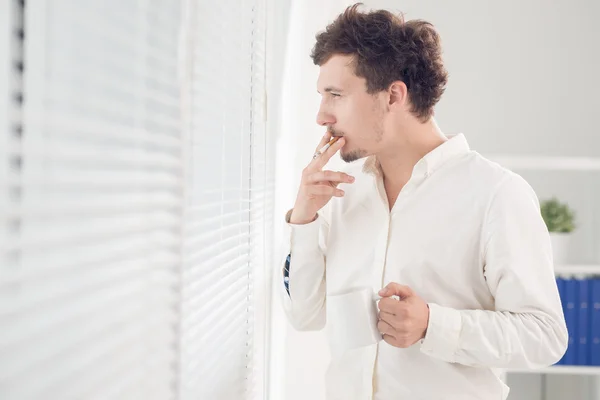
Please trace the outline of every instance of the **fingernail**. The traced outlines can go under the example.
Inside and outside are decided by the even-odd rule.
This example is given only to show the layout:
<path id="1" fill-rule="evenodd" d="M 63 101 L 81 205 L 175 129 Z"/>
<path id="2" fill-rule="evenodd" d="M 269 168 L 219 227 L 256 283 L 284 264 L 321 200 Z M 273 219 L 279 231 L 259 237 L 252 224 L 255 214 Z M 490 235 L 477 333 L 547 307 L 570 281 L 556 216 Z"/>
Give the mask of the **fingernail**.
<path id="1" fill-rule="evenodd" d="M 348 178 L 350 182 L 354 182 L 355 181 L 355 177 L 351 176 L 348 177 L 350 178 Z"/>
<path id="2" fill-rule="evenodd" d="M 381 289 L 379 292 L 380 297 L 381 296 L 385 296 L 387 293 L 387 289 L 383 288 L 385 289 Z"/>

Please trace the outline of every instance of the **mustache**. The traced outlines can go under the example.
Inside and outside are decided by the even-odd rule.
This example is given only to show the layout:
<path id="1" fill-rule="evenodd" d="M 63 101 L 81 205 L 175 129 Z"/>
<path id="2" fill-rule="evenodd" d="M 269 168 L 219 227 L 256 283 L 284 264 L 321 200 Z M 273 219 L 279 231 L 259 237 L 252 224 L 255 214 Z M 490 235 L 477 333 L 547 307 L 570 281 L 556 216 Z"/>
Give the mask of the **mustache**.
<path id="1" fill-rule="evenodd" d="M 344 135 L 343 132 L 337 130 L 331 127 L 328 127 L 328 131 L 331 135 L 332 136 L 342 136 Z"/>

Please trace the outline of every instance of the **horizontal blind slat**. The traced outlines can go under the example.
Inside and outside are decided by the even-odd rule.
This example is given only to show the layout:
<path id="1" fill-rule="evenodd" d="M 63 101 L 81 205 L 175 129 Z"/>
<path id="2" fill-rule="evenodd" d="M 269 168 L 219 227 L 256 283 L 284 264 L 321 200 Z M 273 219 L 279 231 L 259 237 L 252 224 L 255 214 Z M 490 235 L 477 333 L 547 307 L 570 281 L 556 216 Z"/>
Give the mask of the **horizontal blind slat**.
<path id="1" fill-rule="evenodd" d="M 190 239 L 190 243 L 186 244 L 186 249 L 188 249 L 188 256 L 186 263 L 193 263 L 202 260 L 213 260 L 213 256 L 222 257 L 227 254 L 235 252 L 238 246 L 247 246 L 248 239 L 251 235 L 246 231 L 240 231 L 240 228 L 231 227 L 229 228 L 222 228 L 203 235 L 197 238 Z M 225 253 L 221 253 L 224 248 L 228 248 Z M 238 225 L 243 226 L 243 222 Z"/>
<path id="2" fill-rule="evenodd" d="M 154 262 L 159 263 L 178 263 L 179 255 L 175 256 L 168 250 L 178 248 L 180 242 L 178 237 L 173 236 L 165 243 L 163 248 L 156 249 L 156 240 L 148 240 L 148 235 L 129 235 L 125 237 L 113 237 L 109 239 L 87 243 L 72 244 L 67 255 L 62 248 L 48 249 L 34 253 L 29 253 L 22 262 L 23 268 L 13 271 L 6 271 L 0 277 L 0 285 L 34 280 L 45 279 L 52 275 L 71 274 L 80 269 L 90 269 L 102 267 L 111 268 L 113 264 L 126 263 L 139 258 L 139 254 L 146 254 L 153 252 L 155 257 Z M 22 246 L 9 244 L 8 249 L 19 250 Z M 166 241 L 163 236 L 161 242 Z"/>
<path id="3" fill-rule="evenodd" d="M 162 130 L 151 130 L 139 126 L 132 122 L 126 124 L 106 119 L 88 117 L 76 114 L 55 113 L 37 110 L 32 110 L 27 113 L 33 121 L 33 125 L 44 126 L 49 132 L 60 132 L 63 136 L 68 137 L 114 143 L 123 146 L 144 146 L 165 151 L 179 152 L 181 144 L 181 139 Z"/>
<path id="4" fill-rule="evenodd" d="M 213 281 L 210 285 L 206 283 L 202 285 L 196 284 L 191 284 L 183 289 L 189 298 L 185 300 L 184 305 L 188 312 L 187 318 L 190 324 L 186 326 L 191 330 L 203 323 L 204 319 L 213 310 L 216 314 L 221 313 L 222 303 L 220 295 L 225 290 L 234 293 L 243 293 L 245 288 L 249 286 L 247 270 L 237 269 L 223 277 L 220 281 Z M 192 334 L 192 331 L 185 334 Z"/>
<path id="5" fill-rule="evenodd" d="M 225 256 L 205 261 L 201 264 L 188 268 L 188 272 L 186 272 L 187 284 L 192 285 L 199 284 L 205 282 L 215 282 L 215 285 L 229 275 L 238 270 L 247 270 L 250 259 L 250 255 L 248 254 L 249 246 L 239 247 L 244 252 L 236 251 L 230 251 Z"/>
<path id="6" fill-rule="evenodd" d="M 49 177 L 51 179 L 44 179 L 40 176 L 30 178 L 24 170 L 22 186 L 35 185 L 39 186 L 52 184 L 58 187 L 65 187 L 94 188 L 108 190 L 122 190 L 132 186 L 138 187 L 153 188 L 160 187 L 172 190 L 181 190 L 181 181 L 180 177 L 174 174 L 160 171 L 146 171 L 142 170 L 138 171 L 131 169 L 123 171 L 117 174 L 107 171 L 85 171 L 74 169 L 70 169 L 70 176 L 56 175 Z"/>
<path id="7" fill-rule="evenodd" d="M 218 319 L 218 323 L 209 327 L 206 331 L 199 330 L 200 336 L 197 336 L 192 330 L 189 334 L 194 338 L 196 345 L 188 347 L 188 352 L 190 359 L 188 366 L 190 369 L 195 371 L 205 363 L 207 356 L 214 353 L 216 357 L 219 352 L 215 352 L 215 347 L 221 347 L 224 339 L 228 339 L 233 336 L 247 318 L 243 311 L 248 305 L 243 302 L 228 300 L 227 302 L 231 307 L 224 310 Z"/>
<path id="8" fill-rule="evenodd" d="M 0 306 L 0 317 L 18 315 L 22 313 L 24 317 L 27 312 L 33 312 L 40 309 L 47 309 L 46 313 L 50 315 L 54 310 L 61 316 L 68 318 L 71 300 L 79 296 L 85 305 L 87 301 L 112 302 L 111 289 L 114 289 L 115 297 L 122 290 L 128 293 L 130 289 L 135 289 L 146 283 L 143 274 L 152 272 L 153 270 L 172 267 L 174 263 L 168 262 L 160 262 L 137 259 L 133 262 L 124 262 L 111 266 L 113 270 L 104 271 L 100 270 L 92 271 L 82 276 L 71 277 L 70 281 L 65 277 L 59 276 L 52 279 L 47 278 L 43 281 L 31 280 L 26 283 L 22 281 L 15 283 L 4 283 L 3 287 L 7 289 L 12 286 L 13 290 L 6 290 L 4 302 Z M 175 277 L 165 279 L 163 286 L 167 286 L 174 281 Z M 7 332 L 18 328 L 12 326 Z M 120 271 L 115 267 L 121 267 Z M 52 282 L 53 286 L 47 286 Z"/>
<path id="9" fill-rule="evenodd" d="M 132 169 L 142 169 L 171 171 L 178 173 L 181 168 L 181 163 L 176 154 L 171 154 L 164 152 L 155 151 L 137 146 L 133 148 L 124 148 L 120 146 L 104 145 L 97 143 L 76 143 L 68 141 L 48 139 L 43 147 L 29 148 L 23 151 L 25 157 L 37 159 L 47 167 L 79 168 L 104 169 L 116 172 Z"/>

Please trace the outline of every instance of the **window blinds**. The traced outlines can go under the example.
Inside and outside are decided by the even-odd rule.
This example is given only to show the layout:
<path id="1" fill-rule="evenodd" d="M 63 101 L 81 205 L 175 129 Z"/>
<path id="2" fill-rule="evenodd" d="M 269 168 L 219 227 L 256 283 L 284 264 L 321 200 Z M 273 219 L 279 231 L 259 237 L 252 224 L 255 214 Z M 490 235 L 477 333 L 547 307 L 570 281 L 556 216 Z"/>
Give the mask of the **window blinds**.
<path id="1" fill-rule="evenodd" d="M 16 176 L 11 165 L 16 157 L 13 133 L 11 129 L 14 109 L 13 102 L 16 89 L 14 79 L 15 75 L 13 67 L 17 60 L 15 44 L 18 40 L 16 32 L 18 27 L 15 15 L 18 9 L 15 3 L 5 1 L 0 3 L 0 61 L 0 87 L 2 91 L 0 95 L 0 265 L 7 269 L 12 268 L 9 264 L 9 252 L 10 246 L 9 241 L 13 237 L 9 230 L 14 228 L 11 201 L 11 189 L 16 180 Z M 0 294 L 0 301 L 3 299 Z"/>
<path id="2" fill-rule="evenodd" d="M 18 205 L 10 209 L 19 217 L 19 235 L 13 235 L 16 262 L 2 270 L 0 285 L 0 390 L 2 399 L 175 399 L 178 303 L 183 177 L 181 128 L 177 74 L 177 47 L 181 7 L 176 1 L 123 1 L 111 8 L 98 1 L 65 0 L 52 2 L 28 1 L 25 8 L 23 135 L 21 147 L 20 195 Z"/>
<path id="3" fill-rule="evenodd" d="M 9 173 L 10 171 L 9 160 L 11 138 L 9 116 L 9 110 L 11 99 L 10 71 L 13 61 L 12 51 L 13 33 L 13 11 L 12 4 L 6 1 L 0 3 L 0 61 L 0 99 L 0 213 L 0 266 L 8 267 L 8 244 L 9 236 L 8 232 L 9 226 L 9 215 L 10 211 L 9 206 Z"/>
<path id="4" fill-rule="evenodd" d="M 272 142 L 266 134 L 265 55 L 265 0 L 185 1 L 126 0 L 107 6 L 104 2 L 73 0 L 46 2 L 0 2 L 0 225 L 0 397 L 4 400 L 49 399 L 215 399 L 261 399 L 264 392 L 268 307 L 266 274 L 271 252 L 273 188 Z"/>
<path id="5" fill-rule="evenodd" d="M 13 320 L 10 315 L 12 303 L 21 289 L 21 282 L 14 278 L 20 266 L 21 254 L 18 244 L 20 239 L 22 224 L 19 206 L 22 195 L 21 173 L 23 164 L 21 148 L 22 128 L 23 68 L 24 10 L 22 2 L 14 0 L 0 3 L 0 124 L 0 276 L 0 336 L 0 395 L 11 394 L 5 388 L 7 366 L 14 360 L 9 359 L 7 337 L 6 332 Z"/>
<path id="6" fill-rule="evenodd" d="M 268 150 L 265 126 L 265 6 L 261 0 L 244 1 L 225 0 L 220 2 L 202 1 L 195 3 L 189 23 L 189 107 L 187 111 L 189 134 L 188 180 L 185 210 L 182 315 L 181 399 L 234 399 L 259 398 L 264 380 L 263 371 L 265 304 L 262 288 L 272 224 L 266 208 L 272 206 L 272 168 L 266 163 Z"/>

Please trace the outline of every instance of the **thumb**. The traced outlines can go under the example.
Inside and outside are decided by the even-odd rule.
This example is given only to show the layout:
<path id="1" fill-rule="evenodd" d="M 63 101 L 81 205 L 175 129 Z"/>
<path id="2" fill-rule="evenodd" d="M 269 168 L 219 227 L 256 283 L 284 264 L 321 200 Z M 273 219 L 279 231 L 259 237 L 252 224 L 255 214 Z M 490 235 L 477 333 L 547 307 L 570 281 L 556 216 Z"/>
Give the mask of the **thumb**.
<path id="1" fill-rule="evenodd" d="M 395 295 L 402 299 L 410 297 L 414 295 L 413 291 L 410 287 L 393 282 L 391 282 L 385 287 L 379 291 L 379 295 L 383 297 L 389 297 Z"/>

